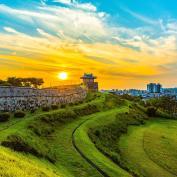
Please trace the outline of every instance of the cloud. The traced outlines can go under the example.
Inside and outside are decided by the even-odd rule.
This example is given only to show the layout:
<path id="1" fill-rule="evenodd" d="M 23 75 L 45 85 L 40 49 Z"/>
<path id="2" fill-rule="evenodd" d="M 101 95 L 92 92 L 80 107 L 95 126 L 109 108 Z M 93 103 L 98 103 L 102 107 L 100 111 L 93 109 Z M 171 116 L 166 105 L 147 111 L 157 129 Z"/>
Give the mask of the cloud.
<path id="1" fill-rule="evenodd" d="M 73 76 L 81 74 L 86 71 L 93 72 L 97 75 L 102 77 L 106 77 L 106 83 L 110 78 L 115 80 L 117 76 L 123 79 L 145 79 L 164 75 L 164 73 L 174 73 L 175 68 L 171 66 L 171 71 L 167 68 L 171 65 L 168 63 L 175 63 L 177 56 L 177 35 L 175 30 L 177 24 L 175 20 L 169 21 L 165 24 L 164 21 L 150 19 L 129 11 L 129 13 L 139 20 L 144 22 L 145 26 L 133 28 L 123 26 L 118 23 L 110 23 L 111 17 L 104 12 L 100 12 L 93 4 L 73 2 L 64 0 L 61 1 L 57 3 L 63 3 L 65 6 L 49 5 L 45 1 L 40 5 L 36 6 L 30 10 L 10 7 L 0 4 L 0 18 L 4 23 L 6 19 L 2 18 L 8 14 L 8 22 L 4 25 L 0 23 L 0 28 L 4 29 L 0 33 L 1 40 L 0 47 L 9 51 L 4 53 L 0 52 L 2 58 L 8 58 L 7 62 L 3 61 L 4 65 L 3 70 L 9 66 L 13 67 L 12 62 L 15 63 L 14 67 L 20 70 L 24 69 L 29 72 L 47 73 L 46 81 L 51 79 L 56 71 L 65 69 L 72 73 Z M 161 24 L 160 28 L 156 29 L 156 24 Z M 9 73 L 8 69 L 3 72 Z M 22 21 L 24 25 L 20 25 Z"/>
<path id="2" fill-rule="evenodd" d="M 72 5 L 73 3 L 73 1 L 71 0 L 53 0 L 53 2 L 57 2 L 68 5 Z"/>
<path id="3" fill-rule="evenodd" d="M 3 29 L 7 32 L 17 34 L 21 34 L 19 32 L 12 28 L 8 27 L 4 27 Z"/>
<path id="4" fill-rule="evenodd" d="M 160 23 L 160 21 L 159 20 L 155 20 L 142 15 L 135 12 L 127 8 L 123 8 L 121 9 L 128 13 L 132 16 L 141 21 L 147 24 L 154 25 L 159 25 Z"/>
<path id="5" fill-rule="evenodd" d="M 128 58 L 124 58 L 123 60 L 130 63 L 138 63 L 139 61 L 140 60 Z"/>
<path id="6" fill-rule="evenodd" d="M 96 6 L 92 5 L 94 4 L 88 3 L 80 3 L 75 0 L 55 0 L 52 2 L 57 2 L 63 4 L 64 4 L 70 7 L 83 10 L 87 11 L 91 11 L 96 12 L 97 10 Z"/>

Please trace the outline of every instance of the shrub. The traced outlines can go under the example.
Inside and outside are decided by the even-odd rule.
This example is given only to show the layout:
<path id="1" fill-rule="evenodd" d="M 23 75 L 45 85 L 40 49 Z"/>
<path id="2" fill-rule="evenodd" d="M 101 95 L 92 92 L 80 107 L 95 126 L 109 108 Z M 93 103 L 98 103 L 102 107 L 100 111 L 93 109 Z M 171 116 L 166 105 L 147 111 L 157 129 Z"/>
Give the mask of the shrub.
<path id="1" fill-rule="evenodd" d="M 69 102 L 69 106 L 73 106 L 75 104 L 71 102 L 70 104 Z"/>
<path id="2" fill-rule="evenodd" d="M 148 107 L 147 110 L 147 114 L 149 117 L 153 117 L 156 116 L 157 109 L 155 107 L 151 106 L 152 107 Z"/>
<path id="3" fill-rule="evenodd" d="M 66 104 L 60 104 L 62 105 L 59 107 L 64 108 L 66 107 Z"/>
<path id="4" fill-rule="evenodd" d="M 77 116 L 74 111 L 73 111 L 70 109 L 64 109 L 66 110 L 61 110 L 55 113 L 51 114 L 47 114 L 40 117 L 40 120 L 44 121 L 44 122 L 52 124 L 56 122 L 61 123 L 63 123 L 76 118 Z"/>
<path id="5" fill-rule="evenodd" d="M 43 108 L 42 106 L 42 111 L 47 112 L 48 112 L 50 111 L 50 107 L 46 106 L 44 106 Z"/>
<path id="6" fill-rule="evenodd" d="M 28 127 L 28 128 L 34 132 L 37 136 L 42 136 L 46 137 L 52 133 L 54 132 L 54 128 L 51 126 L 49 125 L 51 124 L 43 123 L 42 122 L 42 126 L 39 126 L 35 121 L 31 123 Z"/>
<path id="7" fill-rule="evenodd" d="M 58 105 L 51 105 L 51 109 L 53 110 L 57 110 L 58 109 Z"/>
<path id="8" fill-rule="evenodd" d="M 14 113 L 14 117 L 18 118 L 22 118 L 25 117 L 26 113 L 25 115 L 25 112 L 21 111 L 17 111 Z"/>
<path id="9" fill-rule="evenodd" d="M 31 108 L 30 113 L 35 113 L 36 111 L 36 109 L 32 109 Z"/>
<path id="10" fill-rule="evenodd" d="M 101 131 L 97 130 L 96 129 L 95 134 L 98 138 L 100 136 L 100 132 Z"/>
<path id="11" fill-rule="evenodd" d="M 92 104 L 86 104 L 84 105 L 83 105 L 74 109 L 74 112 L 79 116 L 89 115 L 94 113 L 99 112 L 99 110 L 96 105 Z"/>
<path id="12" fill-rule="evenodd" d="M 40 154 L 37 151 L 28 144 L 26 143 L 22 137 L 15 135 L 11 135 L 7 137 L 7 140 L 3 141 L 2 141 L 1 145 L 5 147 L 8 147 L 16 151 L 30 153 L 38 156 Z"/>
<path id="13" fill-rule="evenodd" d="M 31 143 L 30 138 L 21 136 L 22 135 L 15 134 L 13 135 L 8 136 L 6 140 L 2 141 L 1 144 L 2 146 L 7 147 L 11 149 L 16 151 L 21 152 L 29 153 L 36 156 L 37 157 L 41 157 L 46 159 L 53 163 L 55 163 L 56 159 L 56 157 L 54 153 L 48 148 L 50 147 L 45 146 L 44 145 L 42 149 L 41 146 L 38 146 L 39 143 L 37 141 L 36 144 L 33 140 Z"/>
<path id="14" fill-rule="evenodd" d="M 0 122 L 5 122 L 9 120 L 10 118 L 10 114 L 8 113 L 0 113 Z"/>

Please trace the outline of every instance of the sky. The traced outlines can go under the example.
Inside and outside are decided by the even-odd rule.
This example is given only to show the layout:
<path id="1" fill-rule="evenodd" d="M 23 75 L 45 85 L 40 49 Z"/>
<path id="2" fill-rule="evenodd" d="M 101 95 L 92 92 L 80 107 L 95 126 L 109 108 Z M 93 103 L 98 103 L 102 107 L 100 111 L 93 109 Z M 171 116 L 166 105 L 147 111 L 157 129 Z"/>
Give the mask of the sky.
<path id="1" fill-rule="evenodd" d="M 11 76 L 20 77 L 39 77 L 43 78 L 45 82 L 45 86 L 50 86 L 68 84 L 77 84 L 81 82 L 79 77 L 86 73 L 92 73 L 98 77 L 99 86 L 104 89 L 115 88 L 121 89 L 128 88 L 134 88 L 145 89 L 148 82 L 159 82 L 165 87 L 173 87 L 177 86 L 177 1 L 175 0 L 150 0 L 146 1 L 132 0 L 30 0 L 0 0 L 0 79 L 4 79 Z M 68 80 L 62 81 L 57 78 L 57 74 L 64 71 L 69 74 Z"/>

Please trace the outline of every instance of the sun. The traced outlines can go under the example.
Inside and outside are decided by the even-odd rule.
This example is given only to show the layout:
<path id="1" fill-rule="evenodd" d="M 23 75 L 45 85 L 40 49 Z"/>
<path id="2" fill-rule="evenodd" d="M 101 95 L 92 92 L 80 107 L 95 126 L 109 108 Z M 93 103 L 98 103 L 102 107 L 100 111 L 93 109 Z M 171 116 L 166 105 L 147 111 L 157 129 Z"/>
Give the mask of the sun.
<path id="1" fill-rule="evenodd" d="M 68 73 L 66 72 L 62 72 L 58 73 L 58 78 L 61 80 L 67 80 L 68 78 Z"/>

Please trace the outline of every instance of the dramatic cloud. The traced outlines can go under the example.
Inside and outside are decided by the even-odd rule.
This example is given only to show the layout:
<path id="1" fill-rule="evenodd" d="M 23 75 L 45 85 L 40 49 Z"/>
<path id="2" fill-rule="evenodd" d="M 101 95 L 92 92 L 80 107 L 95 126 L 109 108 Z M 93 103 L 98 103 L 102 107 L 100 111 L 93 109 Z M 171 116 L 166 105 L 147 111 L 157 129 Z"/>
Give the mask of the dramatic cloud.
<path id="1" fill-rule="evenodd" d="M 79 82 L 79 75 L 86 71 L 95 73 L 100 78 L 105 79 L 101 86 L 106 87 L 110 86 L 115 87 L 126 87 L 128 83 L 123 80 L 130 80 L 130 86 L 136 85 L 140 87 L 149 80 L 159 78 L 159 80 L 168 79 L 163 76 L 168 74 L 168 78 L 173 78 L 177 76 L 175 72 L 176 68 L 170 63 L 177 63 L 177 34 L 176 30 L 177 24 L 177 19 L 170 19 L 165 21 L 161 18 L 157 19 L 150 18 L 126 8 L 121 8 L 125 13 L 139 21 L 143 22 L 144 25 L 137 27 L 126 26 L 119 23 L 119 19 L 115 22 L 110 14 L 101 10 L 91 3 L 80 3 L 74 0 L 54 0 L 49 3 L 47 0 L 44 0 L 37 4 L 31 3 L 31 8 L 9 6 L 4 4 L 0 4 L 0 19 L 2 23 L 0 25 L 0 66 L 3 72 L 2 76 L 5 77 L 9 75 L 8 67 L 13 72 L 10 74 L 19 75 L 23 70 L 26 75 L 36 75 L 43 76 L 47 84 L 52 80 L 57 84 L 57 80 L 56 76 L 58 71 L 65 70 L 70 72 L 70 79 L 75 82 Z M 116 78 L 119 79 L 119 84 L 114 84 Z M 137 85 L 141 81 L 142 83 Z"/>

